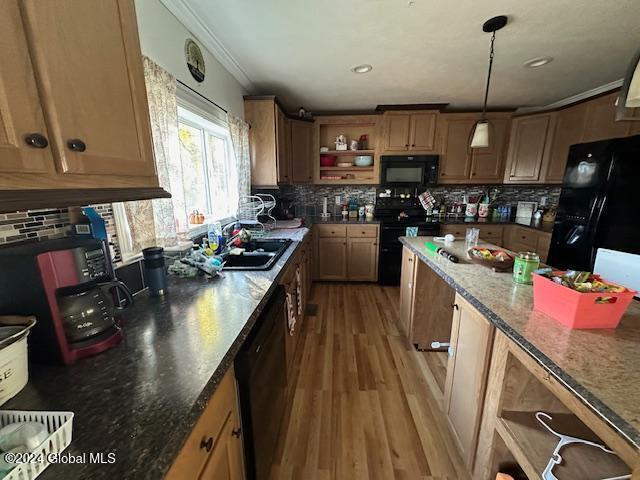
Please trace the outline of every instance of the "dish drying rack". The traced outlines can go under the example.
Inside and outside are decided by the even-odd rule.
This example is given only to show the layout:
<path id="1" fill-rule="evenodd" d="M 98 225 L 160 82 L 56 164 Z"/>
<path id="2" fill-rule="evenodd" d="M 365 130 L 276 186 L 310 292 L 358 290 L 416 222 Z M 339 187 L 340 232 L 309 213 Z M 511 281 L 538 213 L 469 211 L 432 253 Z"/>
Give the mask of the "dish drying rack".
<path id="1" fill-rule="evenodd" d="M 276 219 L 272 216 L 272 212 L 276 205 L 276 201 L 274 196 L 269 194 L 258 194 L 254 195 L 245 195 L 240 197 L 238 209 L 238 222 L 246 229 L 251 232 L 253 238 L 259 238 L 265 235 L 268 231 L 273 230 L 276 226 Z"/>

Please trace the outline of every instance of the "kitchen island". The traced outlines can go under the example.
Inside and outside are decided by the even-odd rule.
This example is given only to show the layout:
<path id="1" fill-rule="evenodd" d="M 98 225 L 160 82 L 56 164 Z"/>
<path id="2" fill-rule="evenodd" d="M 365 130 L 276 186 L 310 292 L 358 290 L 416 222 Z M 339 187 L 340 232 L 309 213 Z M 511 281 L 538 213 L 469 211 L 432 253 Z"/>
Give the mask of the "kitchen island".
<path id="1" fill-rule="evenodd" d="M 640 445 L 640 389 L 638 380 L 640 359 L 640 305 L 636 300 L 627 311 L 619 327 L 614 330 L 571 330 L 544 314 L 533 310 L 533 286 L 513 283 L 511 273 L 498 273 L 467 260 L 464 240 L 445 245 L 446 250 L 458 256 L 461 263 L 453 263 L 425 249 L 425 241 L 433 241 L 433 237 L 402 237 L 402 244 L 450 286 L 504 336 L 538 364 L 617 434 L 635 453 Z M 482 246 L 492 246 L 481 242 Z"/>
<path id="2" fill-rule="evenodd" d="M 248 336 L 288 266 L 303 244 L 294 241 L 270 271 L 224 272 L 224 278 L 169 278 L 168 294 L 159 298 L 150 297 L 146 291 L 136 295 L 133 307 L 127 311 L 123 323 L 124 339 L 120 344 L 96 356 L 82 360 L 71 366 L 30 365 L 30 381 L 19 394 L 4 405 L 5 409 L 71 411 L 75 413 L 72 442 L 64 453 L 76 455 L 99 452 L 115 454 L 115 464 L 80 463 L 50 465 L 39 478 L 43 479 L 100 478 L 162 478 L 173 462 L 235 358 L 244 340 Z M 308 229 L 272 232 L 272 237 L 305 239 Z"/>

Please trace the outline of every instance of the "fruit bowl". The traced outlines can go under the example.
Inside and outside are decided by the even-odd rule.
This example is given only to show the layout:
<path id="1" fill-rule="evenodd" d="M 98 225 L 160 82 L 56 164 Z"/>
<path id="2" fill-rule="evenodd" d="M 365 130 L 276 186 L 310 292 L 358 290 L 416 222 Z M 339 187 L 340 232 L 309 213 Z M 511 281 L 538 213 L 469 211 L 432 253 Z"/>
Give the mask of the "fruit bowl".
<path id="1" fill-rule="evenodd" d="M 472 262 L 492 269 L 495 271 L 507 271 L 512 270 L 515 261 L 514 256 L 501 249 L 490 249 L 476 246 L 469 249 L 467 253 Z"/>

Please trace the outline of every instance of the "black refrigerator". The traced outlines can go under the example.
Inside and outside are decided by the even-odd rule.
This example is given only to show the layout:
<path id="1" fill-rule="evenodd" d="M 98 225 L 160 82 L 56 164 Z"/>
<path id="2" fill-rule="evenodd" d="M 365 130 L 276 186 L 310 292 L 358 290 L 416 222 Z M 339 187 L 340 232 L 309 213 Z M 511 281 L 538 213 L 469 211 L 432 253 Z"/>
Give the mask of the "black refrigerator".
<path id="1" fill-rule="evenodd" d="M 606 248 L 640 255 L 640 140 L 639 136 L 575 145 L 571 147 L 562 187 L 548 258 L 549 265 L 562 269 L 593 270 L 597 248 Z"/>

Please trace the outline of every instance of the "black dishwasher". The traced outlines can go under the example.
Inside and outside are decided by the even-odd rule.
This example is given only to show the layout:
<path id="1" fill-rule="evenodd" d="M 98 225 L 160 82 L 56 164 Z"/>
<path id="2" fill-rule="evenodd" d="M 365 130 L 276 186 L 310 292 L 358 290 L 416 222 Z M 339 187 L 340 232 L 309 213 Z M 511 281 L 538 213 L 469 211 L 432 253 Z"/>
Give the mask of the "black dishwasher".
<path id="1" fill-rule="evenodd" d="M 247 480 L 259 480 L 268 479 L 279 437 L 280 429 L 284 417 L 286 402 L 285 311 L 285 292 L 283 286 L 278 286 L 272 295 L 250 334 L 243 345 L 235 361 L 235 370 L 238 383 L 244 435 L 244 445 Z"/>

